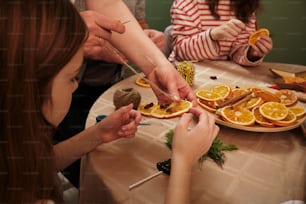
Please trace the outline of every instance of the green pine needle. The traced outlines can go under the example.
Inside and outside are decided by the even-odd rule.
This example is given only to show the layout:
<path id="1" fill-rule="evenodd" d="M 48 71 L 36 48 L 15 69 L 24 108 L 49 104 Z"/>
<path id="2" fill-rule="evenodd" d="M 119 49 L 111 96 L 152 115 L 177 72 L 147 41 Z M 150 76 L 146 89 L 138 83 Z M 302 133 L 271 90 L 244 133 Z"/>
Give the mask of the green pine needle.
<path id="1" fill-rule="evenodd" d="M 203 162 L 208 158 L 212 159 L 216 164 L 222 168 L 223 165 L 225 161 L 225 155 L 223 151 L 231 151 L 239 149 L 234 145 L 232 144 L 227 144 L 223 142 L 219 136 L 217 136 L 214 140 L 208 152 L 202 155 L 198 160 L 200 165 L 202 166 Z M 173 129 L 170 129 L 166 134 L 167 142 L 165 143 L 170 150 L 172 149 L 172 144 L 174 133 Z"/>

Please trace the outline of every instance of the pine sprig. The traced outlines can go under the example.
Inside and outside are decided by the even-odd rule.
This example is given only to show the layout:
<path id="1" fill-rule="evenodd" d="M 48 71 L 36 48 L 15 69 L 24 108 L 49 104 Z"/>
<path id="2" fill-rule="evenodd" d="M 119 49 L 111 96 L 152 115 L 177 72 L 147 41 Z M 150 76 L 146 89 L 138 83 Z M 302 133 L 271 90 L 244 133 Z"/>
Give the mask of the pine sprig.
<path id="1" fill-rule="evenodd" d="M 217 136 L 214 140 L 208 152 L 204 154 L 200 157 L 198 161 L 201 166 L 202 166 L 203 162 L 208 158 L 212 159 L 216 164 L 222 168 L 225 161 L 225 156 L 224 151 L 231 151 L 239 149 L 234 145 L 232 144 L 227 144 L 223 142 L 219 136 Z M 172 149 L 172 144 L 174 133 L 173 129 L 170 129 L 166 134 L 167 141 L 165 143 L 170 150 Z"/>

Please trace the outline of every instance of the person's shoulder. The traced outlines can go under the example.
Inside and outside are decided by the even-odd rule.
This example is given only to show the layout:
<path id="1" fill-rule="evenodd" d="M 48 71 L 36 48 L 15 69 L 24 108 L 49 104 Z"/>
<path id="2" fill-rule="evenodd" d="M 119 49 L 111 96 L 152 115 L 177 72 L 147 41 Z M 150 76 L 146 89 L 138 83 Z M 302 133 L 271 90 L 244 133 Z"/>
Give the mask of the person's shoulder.
<path id="1" fill-rule="evenodd" d="M 173 3 L 172 7 L 175 8 L 182 10 L 186 9 L 190 8 L 189 9 L 193 7 L 198 4 L 198 1 L 196 0 L 175 0 Z"/>

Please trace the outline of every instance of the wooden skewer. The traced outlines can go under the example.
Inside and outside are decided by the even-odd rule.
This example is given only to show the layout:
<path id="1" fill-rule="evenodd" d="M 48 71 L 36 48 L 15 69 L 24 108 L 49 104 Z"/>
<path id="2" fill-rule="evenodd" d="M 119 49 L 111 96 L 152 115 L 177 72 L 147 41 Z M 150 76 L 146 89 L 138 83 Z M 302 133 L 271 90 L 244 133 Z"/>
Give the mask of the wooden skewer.
<path id="1" fill-rule="evenodd" d="M 157 90 L 165 96 L 172 100 L 173 101 L 177 101 L 177 99 L 172 95 L 166 92 L 161 89 L 154 83 L 150 80 L 144 77 L 136 71 L 131 66 L 125 62 L 122 62 L 125 66 L 129 68 L 133 73 L 139 77 L 140 77 L 144 80 L 149 84 L 151 85 L 151 87 Z"/>
<path id="2" fill-rule="evenodd" d="M 164 172 L 161 171 L 157 172 L 139 181 L 129 186 L 129 190 L 130 190 L 136 187 L 149 180 L 163 173 Z"/>
<path id="3" fill-rule="evenodd" d="M 129 20 L 122 22 L 122 24 L 125 24 L 131 21 Z"/>
<path id="4" fill-rule="evenodd" d="M 113 53 L 117 55 L 121 62 L 123 64 L 128 68 L 137 76 L 141 78 L 147 82 L 147 83 L 151 85 L 151 87 L 155 89 L 156 90 L 157 90 L 165 96 L 173 101 L 177 101 L 178 99 L 172 95 L 164 91 L 155 84 L 155 83 L 148 79 L 144 77 L 139 73 L 136 70 L 123 60 L 123 58 L 115 51 L 106 46 L 107 49 Z M 152 65 L 152 61 L 151 60 L 147 60 L 151 63 Z"/>

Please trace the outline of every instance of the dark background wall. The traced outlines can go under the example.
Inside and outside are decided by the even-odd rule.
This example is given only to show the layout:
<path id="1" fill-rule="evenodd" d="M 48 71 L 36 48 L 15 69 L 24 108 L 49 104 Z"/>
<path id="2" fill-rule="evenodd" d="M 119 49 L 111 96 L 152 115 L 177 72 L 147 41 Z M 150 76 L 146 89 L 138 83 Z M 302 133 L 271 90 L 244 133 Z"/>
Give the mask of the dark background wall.
<path id="1" fill-rule="evenodd" d="M 269 29 L 274 43 L 273 49 L 264 60 L 267 61 L 306 65 L 306 0 L 262 0 L 263 9 L 257 14 L 260 27 L 264 27 Z M 171 0 L 146 0 L 146 5 L 147 19 L 151 27 L 163 31 L 166 26 L 170 24 L 169 13 L 170 7 L 173 1 Z"/>

